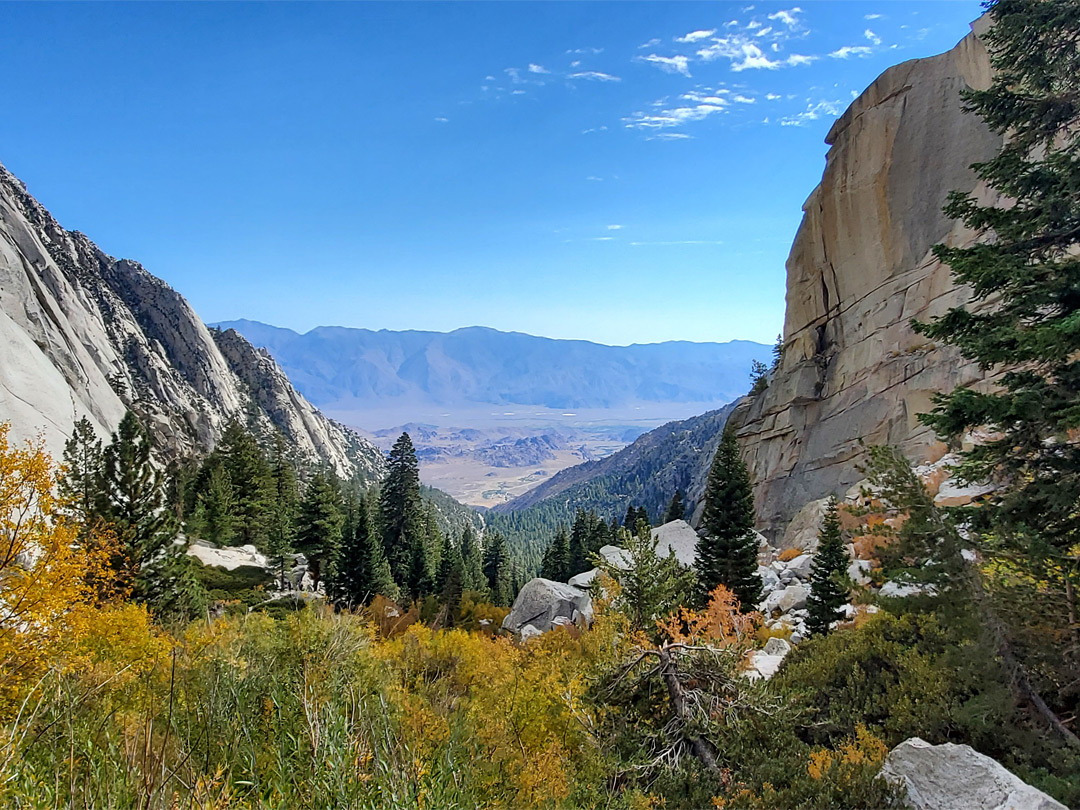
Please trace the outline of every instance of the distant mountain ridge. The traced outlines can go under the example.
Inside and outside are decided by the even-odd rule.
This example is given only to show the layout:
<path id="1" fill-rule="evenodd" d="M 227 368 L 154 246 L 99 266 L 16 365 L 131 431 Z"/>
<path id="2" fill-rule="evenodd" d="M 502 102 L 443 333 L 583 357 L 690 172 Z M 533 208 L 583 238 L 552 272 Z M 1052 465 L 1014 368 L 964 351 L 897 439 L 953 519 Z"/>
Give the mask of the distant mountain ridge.
<path id="1" fill-rule="evenodd" d="M 222 329 L 234 329 L 255 345 L 267 349 L 300 391 L 316 405 L 331 410 L 409 402 L 452 407 L 478 404 L 541 406 L 554 409 L 613 408 L 642 403 L 727 403 L 746 392 L 752 360 L 767 360 L 772 348 L 749 340 L 720 343 L 671 342 L 617 347 L 576 340 L 560 340 L 473 326 L 448 332 L 370 330 L 344 327 L 319 327 L 304 334 L 246 319 L 215 324 Z"/>

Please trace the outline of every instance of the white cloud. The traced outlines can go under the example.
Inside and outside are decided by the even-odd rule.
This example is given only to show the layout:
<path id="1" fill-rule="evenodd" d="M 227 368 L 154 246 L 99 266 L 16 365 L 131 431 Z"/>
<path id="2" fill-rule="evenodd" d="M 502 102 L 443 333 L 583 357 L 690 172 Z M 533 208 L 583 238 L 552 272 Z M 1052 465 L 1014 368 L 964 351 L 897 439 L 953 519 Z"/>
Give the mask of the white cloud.
<path id="1" fill-rule="evenodd" d="M 568 54 L 579 54 L 577 55 L 593 54 L 593 55 L 602 53 L 604 49 L 603 48 L 589 47 L 584 48 L 570 49 L 565 52 Z"/>
<path id="2" fill-rule="evenodd" d="M 755 37 L 761 37 L 766 36 L 772 32 L 774 29 L 770 26 L 758 30 L 755 34 Z"/>
<path id="3" fill-rule="evenodd" d="M 648 137 L 649 140 L 678 140 L 691 139 L 693 136 L 683 133 L 658 132 L 653 134 Z"/>
<path id="4" fill-rule="evenodd" d="M 548 74 L 551 72 L 545 68 L 541 65 L 533 63 L 528 64 L 528 72 L 535 74 Z"/>
<path id="5" fill-rule="evenodd" d="M 605 125 L 584 129 L 581 134 L 590 134 L 590 133 L 606 131 L 609 128 Z"/>
<path id="6" fill-rule="evenodd" d="M 753 30 L 762 27 L 763 23 L 756 20 L 752 20 L 751 22 L 747 24 L 746 28 L 749 30 Z"/>
<path id="7" fill-rule="evenodd" d="M 737 103 L 748 104 L 752 104 L 756 103 L 756 99 L 742 95 L 735 95 L 732 100 Z"/>
<path id="8" fill-rule="evenodd" d="M 726 103 L 701 103 L 696 105 L 670 108 L 653 114 L 646 114 L 642 112 L 636 112 L 632 116 L 622 119 L 627 128 L 649 131 L 671 129 L 692 122 L 702 120 L 717 113 L 724 111 Z"/>
<path id="9" fill-rule="evenodd" d="M 650 63 L 668 73 L 679 73 L 687 77 L 691 76 L 688 66 L 688 57 L 679 55 L 672 57 L 666 57 L 653 54 L 636 57 L 637 60 Z"/>
<path id="10" fill-rule="evenodd" d="M 622 78 L 609 74 L 596 71 L 586 71 L 570 74 L 567 78 L 574 79 L 582 79 L 606 82 L 619 82 Z"/>
<path id="11" fill-rule="evenodd" d="M 633 241 L 629 243 L 632 246 L 662 246 L 685 245 L 720 245 L 725 243 L 720 240 L 673 240 L 671 241 Z"/>
<path id="12" fill-rule="evenodd" d="M 881 44 L 882 42 L 881 38 L 868 28 L 865 30 L 864 35 L 872 44 L 876 46 Z"/>
<path id="13" fill-rule="evenodd" d="M 790 27 L 797 25 L 798 21 L 795 15 L 802 12 L 801 8 L 795 7 L 788 10 L 782 10 L 768 16 L 768 20 L 778 21 Z"/>
<path id="14" fill-rule="evenodd" d="M 823 100 L 816 103 L 808 103 L 807 109 L 798 114 L 780 119 L 781 126 L 802 126 L 809 122 L 818 120 L 824 115 L 835 117 L 840 115 L 842 109 L 840 101 Z"/>
<path id="15" fill-rule="evenodd" d="M 521 95 L 526 93 L 526 90 L 516 89 L 511 92 L 512 95 Z"/>
<path id="16" fill-rule="evenodd" d="M 512 82 L 516 84 L 521 82 L 520 72 L 521 72 L 519 68 L 508 68 L 503 71 L 510 76 Z"/>
<path id="17" fill-rule="evenodd" d="M 570 63 L 570 67 L 573 68 L 580 66 L 581 62 L 580 60 L 575 60 Z"/>
<path id="18" fill-rule="evenodd" d="M 716 29 L 712 29 L 710 30 L 697 30 L 680 37 L 675 38 L 675 41 L 681 43 L 692 43 L 709 38 L 711 36 L 716 33 Z"/>
<path id="19" fill-rule="evenodd" d="M 448 123 L 449 119 L 445 117 L 436 117 L 434 120 L 437 122 L 444 123 Z"/>
<path id="20" fill-rule="evenodd" d="M 588 181 L 597 182 L 602 182 L 604 178 L 596 176 L 591 176 L 591 175 L 584 178 Z"/>
<path id="21" fill-rule="evenodd" d="M 592 238 L 592 241 L 611 241 L 615 238 L 607 235 L 602 237 L 596 237 Z"/>
<path id="22" fill-rule="evenodd" d="M 660 38 L 653 38 L 648 41 L 638 46 L 638 49 L 645 49 L 654 47 L 662 42 Z"/>
<path id="23" fill-rule="evenodd" d="M 864 19 L 871 21 L 876 20 L 882 18 L 883 15 L 876 13 L 872 13 L 864 15 Z"/>
<path id="24" fill-rule="evenodd" d="M 793 66 L 797 66 L 808 65 L 814 62 L 819 57 L 799 54 L 791 54 L 786 60 L 786 64 Z"/>
<path id="25" fill-rule="evenodd" d="M 620 230 L 624 227 L 620 224 L 615 224 L 613 225 L 608 225 L 607 228 L 609 230 Z"/>
<path id="26" fill-rule="evenodd" d="M 749 69 L 776 69 L 783 63 L 768 58 L 757 44 L 753 43 L 743 36 L 737 34 L 731 36 L 713 39 L 713 44 L 698 51 L 697 55 L 704 61 L 713 61 L 724 57 L 731 61 L 731 70 L 738 72 Z"/>
<path id="27" fill-rule="evenodd" d="M 867 46 L 844 46 L 834 51 L 829 53 L 830 57 L 835 58 L 846 59 L 853 55 L 860 56 L 866 56 L 872 53 L 872 49 Z"/>
<path id="28" fill-rule="evenodd" d="M 771 93 L 766 94 L 766 99 L 770 101 L 778 100 L 782 98 L 780 94 Z"/>

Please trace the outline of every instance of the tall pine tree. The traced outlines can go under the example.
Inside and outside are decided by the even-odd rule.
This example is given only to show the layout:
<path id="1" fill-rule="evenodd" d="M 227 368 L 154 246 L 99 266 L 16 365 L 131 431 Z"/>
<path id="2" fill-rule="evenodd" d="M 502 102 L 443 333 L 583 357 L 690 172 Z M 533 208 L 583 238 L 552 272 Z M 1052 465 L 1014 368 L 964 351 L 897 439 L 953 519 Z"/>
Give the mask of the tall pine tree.
<path id="1" fill-rule="evenodd" d="M 573 575 L 570 571 L 570 537 L 565 527 L 560 526 L 557 530 L 555 535 L 545 552 L 541 569 L 541 577 L 558 582 L 565 582 Z"/>
<path id="2" fill-rule="evenodd" d="M 89 527 L 101 518 L 103 459 L 102 443 L 88 418 L 84 416 L 75 423 L 72 435 L 66 443 L 63 456 L 64 470 L 58 482 L 58 493 L 64 500 L 64 509 L 67 515 L 85 527 Z"/>
<path id="3" fill-rule="evenodd" d="M 813 558 L 810 594 L 807 601 L 809 613 L 806 625 L 812 634 L 827 634 L 830 624 L 843 618 L 843 606 L 847 603 L 850 590 L 850 583 L 847 576 L 848 556 L 843 540 L 836 499 L 832 498 L 829 502 L 819 534 L 818 546 Z"/>
<path id="4" fill-rule="evenodd" d="M 699 601 L 705 602 L 713 589 L 722 584 L 738 597 L 743 613 L 754 610 L 762 595 L 762 581 L 757 572 L 758 541 L 754 531 L 753 495 L 747 467 L 741 458 L 734 428 L 728 424 L 725 428 L 708 476 L 704 501 L 705 506 L 697 552 L 696 566 L 698 577 Z"/>
<path id="5" fill-rule="evenodd" d="M 677 520 L 682 520 L 685 515 L 685 509 L 680 490 L 676 490 L 670 502 L 664 517 L 664 524 Z"/>
<path id="6" fill-rule="evenodd" d="M 309 570 L 316 590 L 324 577 L 332 582 L 335 574 L 334 567 L 338 559 L 345 517 L 342 508 L 342 500 L 336 476 L 326 471 L 320 470 L 313 475 L 300 506 L 296 545 L 307 557 Z"/>
<path id="7" fill-rule="evenodd" d="M 392 576 L 396 582 L 411 586 L 418 569 L 423 569 L 423 565 L 418 565 L 418 546 L 426 542 L 425 517 L 420 494 L 419 465 L 411 438 L 407 432 L 403 432 L 393 446 L 388 457 L 388 473 L 382 484 L 380 496 L 380 522 L 382 529 L 385 554 L 390 565 Z"/>
<path id="8" fill-rule="evenodd" d="M 483 570 L 487 580 L 491 603 L 498 606 L 508 606 L 512 603 L 514 589 L 512 565 L 508 545 L 504 536 L 498 532 L 490 532 L 485 539 L 484 550 Z"/>
<path id="9" fill-rule="evenodd" d="M 1057 608 L 1070 629 L 1073 660 L 1080 660 L 1080 554 L 1080 442 L 1080 252 L 1080 49 L 1080 2 L 1076 0 L 1000 0 L 989 5 L 993 26 L 984 37 L 995 72 L 988 89 L 964 91 L 965 105 L 1005 140 L 998 156 L 973 166 L 976 176 L 1008 202 L 986 206 L 985 196 L 953 192 L 944 211 L 984 238 L 970 247 L 935 246 L 935 253 L 951 270 L 955 280 L 973 291 L 972 303 L 954 308 L 931 324 L 913 324 L 925 336 L 951 344 L 986 370 L 1003 372 L 990 392 L 962 387 L 937 398 L 933 412 L 920 418 L 943 438 L 956 439 L 976 427 L 989 427 L 993 438 L 964 453 L 960 474 L 967 480 L 998 482 L 992 508 L 973 510 L 968 520 L 992 543 L 986 548 L 1025 562 L 1031 575 L 1054 584 L 1050 591 L 1063 594 Z"/>

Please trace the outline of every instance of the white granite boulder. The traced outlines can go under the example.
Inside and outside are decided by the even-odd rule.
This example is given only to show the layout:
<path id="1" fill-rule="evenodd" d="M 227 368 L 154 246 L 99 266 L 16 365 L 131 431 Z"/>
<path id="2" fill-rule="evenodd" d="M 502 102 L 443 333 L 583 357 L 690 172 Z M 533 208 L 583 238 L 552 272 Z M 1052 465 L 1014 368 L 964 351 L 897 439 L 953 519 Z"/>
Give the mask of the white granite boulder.
<path id="1" fill-rule="evenodd" d="M 588 592 L 570 585 L 541 578 L 532 579 L 521 589 L 510 612 L 503 621 L 503 629 L 524 635 L 526 626 L 530 626 L 540 632 L 547 632 L 560 624 L 559 619 L 565 619 L 576 625 L 586 625 L 591 623 L 593 614 L 591 598 Z"/>

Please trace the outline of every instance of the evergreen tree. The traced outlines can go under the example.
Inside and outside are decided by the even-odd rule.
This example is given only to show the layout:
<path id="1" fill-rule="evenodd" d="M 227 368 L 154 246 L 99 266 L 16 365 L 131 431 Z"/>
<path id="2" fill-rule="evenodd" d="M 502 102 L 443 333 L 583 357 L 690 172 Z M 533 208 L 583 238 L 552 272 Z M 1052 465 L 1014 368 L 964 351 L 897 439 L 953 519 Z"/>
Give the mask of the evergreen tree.
<path id="1" fill-rule="evenodd" d="M 234 504 L 232 508 L 234 516 L 235 542 L 239 545 L 251 544 L 265 549 L 274 491 L 274 479 L 270 465 L 252 434 L 239 421 L 232 419 L 226 427 L 215 454 L 219 456 L 228 474 L 233 493 Z"/>
<path id="2" fill-rule="evenodd" d="M 380 520 L 382 528 L 385 553 L 395 582 L 407 584 L 412 589 L 415 577 L 423 567 L 417 547 L 425 542 L 424 514 L 420 494 L 419 465 L 410 436 L 406 431 L 396 441 L 388 455 L 388 471 L 380 492 Z"/>
<path id="3" fill-rule="evenodd" d="M 101 517 L 103 460 L 102 444 L 88 418 L 84 416 L 75 423 L 72 435 L 66 443 L 63 456 L 64 470 L 58 482 L 58 493 L 64 501 L 64 510 L 67 515 L 85 527 L 89 527 Z"/>
<path id="4" fill-rule="evenodd" d="M 962 387 L 937 398 L 933 413 L 919 417 L 943 438 L 956 439 L 975 427 L 988 426 L 994 437 L 964 453 L 960 474 L 965 480 L 994 480 L 1001 486 L 992 497 L 995 508 L 973 510 L 968 520 L 1011 559 L 1024 560 L 1034 577 L 1054 583 L 1052 590 L 1063 594 L 1060 610 L 1071 630 L 1073 655 L 1080 657 L 1080 557 L 1074 551 L 1080 544 L 1080 448 L 1075 436 L 1080 420 L 1080 232 L 1080 108 L 1077 85 L 1080 74 L 1080 4 L 1075 0 L 1000 0 L 989 5 L 993 24 L 985 38 L 995 73 L 988 89 L 964 91 L 965 105 L 1006 140 L 998 156 L 973 166 L 977 177 L 1009 203 L 985 206 L 985 195 L 952 193 L 944 211 L 984 238 L 968 248 L 937 245 L 934 253 L 951 268 L 955 281 L 973 290 L 971 304 L 954 308 L 931 324 L 913 324 L 924 336 L 951 344 L 986 370 L 1002 373 L 991 392 Z"/>
<path id="5" fill-rule="evenodd" d="M 462 531 L 460 547 L 463 564 L 463 589 L 483 594 L 487 591 L 487 579 L 483 569 L 483 554 L 473 529 L 469 526 L 465 526 Z"/>
<path id="6" fill-rule="evenodd" d="M 461 549 L 451 543 L 448 534 L 444 539 L 436 585 L 436 591 L 444 606 L 444 619 L 442 623 L 445 628 L 454 626 L 460 615 L 460 606 L 464 582 L 464 561 L 461 554 Z"/>
<path id="7" fill-rule="evenodd" d="M 757 360 L 753 360 L 751 370 L 750 376 L 752 384 L 750 391 L 751 396 L 756 395 L 764 391 L 768 386 L 768 381 L 769 367 Z"/>
<path id="8" fill-rule="evenodd" d="M 783 335 L 781 332 L 777 337 L 772 350 L 773 358 L 771 369 L 774 370 L 778 369 L 782 361 L 784 349 L 784 340 Z"/>
<path id="9" fill-rule="evenodd" d="M 173 512 L 165 508 L 161 477 L 152 464 L 150 440 L 134 413 L 128 410 L 102 456 L 103 467 L 100 512 L 114 528 L 120 545 L 120 554 L 113 562 L 118 579 L 130 585 L 133 598 L 169 612 L 190 612 L 202 599 L 191 573 L 190 560 L 183 545 L 177 542 L 178 528 Z"/>
<path id="10" fill-rule="evenodd" d="M 209 470 L 205 485 L 205 491 L 199 494 L 196 501 L 195 514 L 189 529 L 200 538 L 220 546 L 230 545 L 236 536 L 235 529 L 241 518 L 235 513 L 236 499 L 230 475 L 218 458 L 211 458 L 208 462 Z"/>
<path id="11" fill-rule="evenodd" d="M 560 526 L 545 553 L 540 576 L 558 582 L 565 582 L 573 575 L 570 571 L 570 537 L 565 527 Z"/>
<path id="12" fill-rule="evenodd" d="M 634 629 L 655 633 L 655 622 L 677 609 L 684 600 L 687 593 L 692 591 L 694 582 L 693 572 L 679 563 L 673 552 L 664 558 L 657 553 L 657 542 L 647 525 L 639 523 L 635 533 L 624 531 L 618 542 L 624 550 L 628 565 L 616 567 L 602 558 L 598 559 L 601 568 L 621 585 L 618 603 L 629 619 Z"/>
<path id="13" fill-rule="evenodd" d="M 345 534 L 334 573 L 334 580 L 332 589 L 335 600 L 350 607 L 357 607 L 367 604 L 376 594 L 391 599 L 398 599 L 398 588 L 392 579 L 381 541 L 373 527 L 366 498 L 356 500 L 355 511 L 350 528 Z"/>
<path id="14" fill-rule="evenodd" d="M 747 467 L 741 458 L 734 428 L 729 425 L 725 428 L 708 476 L 704 501 L 705 506 L 696 560 L 700 601 L 707 601 L 709 593 L 720 583 L 732 591 L 740 601 L 742 612 L 752 611 L 761 598 L 762 583 L 757 571 L 758 541 L 753 531 L 754 523 L 753 495 Z"/>
<path id="15" fill-rule="evenodd" d="M 296 534 L 296 521 L 299 508 L 299 490 L 295 471 L 287 456 L 287 447 L 283 436 L 277 433 L 270 463 L 273 482 L 273 492 L 266 524 L 266 551 L 272 569 L 276 572 L 281 588 L 285 587 L 285 570 L 290 561 Z"/>
<path id="16" fill-rule="evenodd" d="M 512 580 L 513 575 L 509 550 L 507 543 L 503 535 L 497 532 L 491 532 L 485 539 L 484 549 L 483 570 L 486 578 L 492 604 L 506 607 L 512 603 L 514 584 Z"/>
<path id="17" fill-rule="evenodd" d="M 685 508 L 680 491 L 676 490 L 670 502 L 664 517 L 664 524 L 669 523 L 675 520 L 682 520 L 685 515 Z"/>
<path id="18" fill-rule="evenodd" d="M 850 589 L 850 583 L 847 576 L 848 556 L 843 541 L 836 498 L 832 498 L 829 503 L 819 534 L 819 541 L 813 560 L 810 594 L 807 601 L 809 613 L 806 625 L 813 634 L 827 634 L 830 624 L 843 618 L 843 607 L 847 602 Z"/>
<path id="19" fill-rule="evenodd" d="M 336 478 L 333 474 L 320 470 L 315 473 L 308 485 L 303 500 L 300 505 L 296 543 L 298 549 L 307 556 L 309 570 L 316 590 L 323 577 L 332 582 L 335 574 L 333 569 L 340 551 L 344 521 L 341 496 Z"/>

